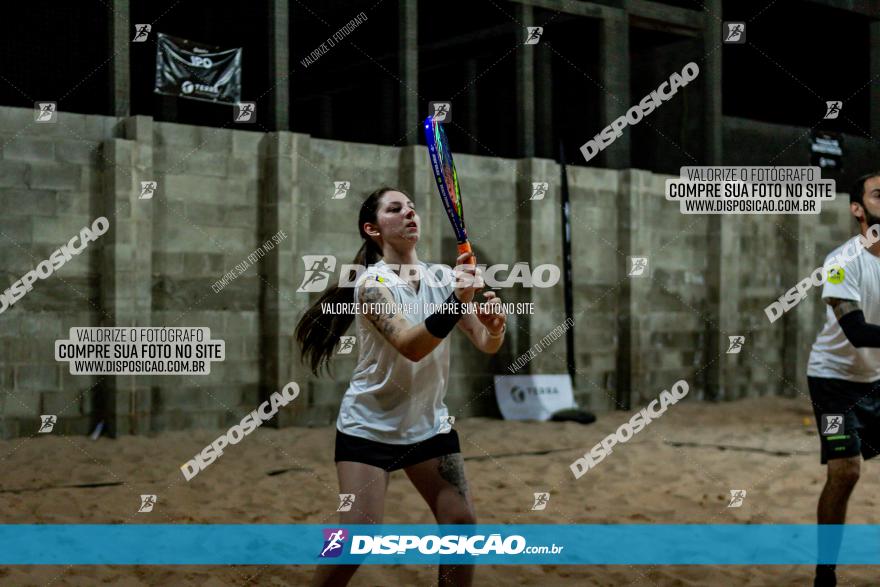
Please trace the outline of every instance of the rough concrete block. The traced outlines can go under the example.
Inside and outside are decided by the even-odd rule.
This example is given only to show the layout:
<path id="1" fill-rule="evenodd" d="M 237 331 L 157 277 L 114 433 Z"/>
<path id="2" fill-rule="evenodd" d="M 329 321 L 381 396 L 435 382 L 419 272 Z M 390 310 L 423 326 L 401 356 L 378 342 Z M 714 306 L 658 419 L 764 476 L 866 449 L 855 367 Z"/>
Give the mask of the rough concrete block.
<path id="1" fill-rule="evenodd" d="M 44 345 L 42 351 L 51 350 L 54 356 L 54 350 L 52 346 L 52 342 L 63 334 L 59 315 L 53 312 L 41 312 L 39 313 L 27 313 L 26 317 L 22 320 L 20 329 L 23 337 L 33 342 L 37 342 Z"/>
<path id="2" fill-rule="evenodd" d="M 28 390 L 17 390 L 11 391 L 7 390 L 4 393 L 3 410 L 5 417 L 25 417 L 34 419 L 34 425 L 39 422 L 39 414 L 40 396 L 39 392 Z"/>
<path id="3" fill-rule="evenodd" d="M 18 437 L 22 435 L 18 420 L 11 418 L 0 418 L 0 438 L 5 440 Z"/>
<path id="4" fill-rule="evenodd" d="M 4 218 L 0 217 L 0 241 L 7 247 L 11 246 L 10 252 L 17 250 L 20 254 L 23 254 L 19 247 L 24 247 L 33 242 L 33 227 L 34 219 L 29 217 L 8 217 Z"/>
<path id="5" fill-rule="evenodd" d="M 56 244 L 60 245 L 69 241 L 73 236 L 78 235 L 83 228 L 91 225 L 92 220 L 85 216 L 66 215 L 68 216 L 40 217 L 35 223 L 33 231 L 33 242 L 38 243 Z"/>
<path id="6" fill-rule="evenodd" d="M 34 112 L 33 108 L 5 107 L 0 107 L 0 130 L 12 134 L 20 132 L 24 128 L 33 125 L 34 121 Z"/>
<path id="7" fill-rule="evenodd" d="M 27 163 L 16 161 L 0 160 L 0 187 L 9 187 L 22 188 L 27 187 L 27 177 L 28 167 Z"/>
<path id="8" fill-rule="evenodd" d="M 14 188 L 0 188 L 0 199 L 3 203 L 5 213 L 14 215 L 47 216 L 52 216 L 60 212 L 56 192 L 49 190 L 33 190 Z"/>
<path id="9" fill-rule="evenodd" d="M 211 410 L 236 412 L 241 406 L 241 398 L 242 392 L 240 387 L 235 385 L 226 385 L 222 386 L 203 386 L 200 390 L 206 397 L 206 403 Z"/>
<path id="10" fill-rule="evenodd" d="M 83 172 L 83 168 L 77 165 L 57 163 L 51 164 L 39 164 L 33 163 L 28 165 L 26 180 L 28 187 L 39 189 L 62 190 L 74 191 L 80 189 Z"/>
<path id="11" fill-rule="evenodd" d="M 165 122 L 155 122 L 154 125 L 156 142 L 154 146 L 168 150 L 174 150 L 178 152 L 185 148 L 193 149 L 197 147 L 199 143 L 198 136 L 198 127 L 192 125 L 188 125 Z"/>
<path id="12" fill-rule="evenodd" d="M 72 417 L 79 415 L 79 409 L 80 401 L 79 394 L 56 391 L 49 391 L 41 393 L 41 413 Z"/>
<path id="13" fill-rule="evenodd" d="M 27 364 L 29 365 L 15 365 L 14 384 L 15 391 L 24 390 L 39 390 L 56 389 L 60 386 L 58 368 L 55 364 Z"/>
<path id="14" fill-rule="evenodd" d="M 200 202 L 216 204 L 240 204 L 247 200 L 248 182 L 239 178 L 220 178 L 171 173 L 164 176 L 165 193 L 169 200 L 183 200 L 189 202 Z"/>
<path id="15" fill-rule="evenodd" d="M 47 138 L 36 138 L 31 136 L 20 135 L 9 138 L 0 138 L 0 144 L 2 144 L 2 155 L 4 160 L 19 161 L 30 161 L 42 162 L 54 160 L 55 154 L 55 142 Z"/>
<path id="16" fill-rule="evenodd" d="M 233 133 L 232 138 L 232 153 L 237 156 L 252 157 L 257 158 L 260 143 L 267 135 L 261 132 L 245 131 L 241 130 Z"/>

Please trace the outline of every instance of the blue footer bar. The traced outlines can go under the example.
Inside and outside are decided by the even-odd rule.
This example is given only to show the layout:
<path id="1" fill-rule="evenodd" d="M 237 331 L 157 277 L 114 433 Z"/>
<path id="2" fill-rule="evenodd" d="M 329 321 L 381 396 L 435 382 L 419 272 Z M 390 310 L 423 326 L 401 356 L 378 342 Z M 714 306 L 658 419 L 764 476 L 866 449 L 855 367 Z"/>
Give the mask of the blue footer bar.
<path id="1" fill-rule="evenodd" d="M 134 565 L 212 565 L 235 564 L 275 565 L 330 564 L 465 564 L 680 565 L 880 564 L 880 525 L 817 526 L 813 525 L 395 525 L 198 525 L 194 524 L 78 525 L 0 525 L 0 565 Z"/>

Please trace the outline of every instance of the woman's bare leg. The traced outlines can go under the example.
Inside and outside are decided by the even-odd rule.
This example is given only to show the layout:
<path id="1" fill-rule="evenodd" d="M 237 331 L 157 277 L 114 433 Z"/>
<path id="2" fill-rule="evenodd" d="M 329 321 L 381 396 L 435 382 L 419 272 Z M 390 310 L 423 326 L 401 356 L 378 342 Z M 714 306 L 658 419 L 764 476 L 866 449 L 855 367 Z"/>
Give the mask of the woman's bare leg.
<path id="1" fill-rule="evenodd" d="M 385 495 L 388 483 L 389 473 L 380 468 L 356 462 L 342 461 L 337 463 L 337 470 L 340 493 L 355 494 L 355 499 L 350 511 L 340 512 L 339 525 L 362 524 L 381 524 L 383 519 Z M 345 586 L 360 566 L 356 565 L 318 565 L 312 584 L 314 586 L 340 587 Z"/>
<path id="2" fill-rule="evenodd" d="M 476 517 L 464 473 L 464 462 L 460 452 L 432 459 L 403 469 L 428 504 L 439 524 L 476 524 Z M 469 587 L 473 582 L 474 569 L 473 565 L 439 565 L 439 586 Z"/>

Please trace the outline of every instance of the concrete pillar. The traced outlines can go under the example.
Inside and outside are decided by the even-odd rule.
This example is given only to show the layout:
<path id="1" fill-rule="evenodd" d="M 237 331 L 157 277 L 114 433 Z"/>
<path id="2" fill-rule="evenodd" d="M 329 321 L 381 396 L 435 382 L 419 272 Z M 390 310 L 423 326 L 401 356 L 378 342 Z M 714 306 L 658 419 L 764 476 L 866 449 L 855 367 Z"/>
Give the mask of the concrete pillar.
<path id="1" fill-rule="evenodd" d="M 558 144 L 554 141 L 553 128 L 553 89 L 552 52 L 548 46 L 539 42 L 534 48 L 535 52 L 535 139 L 536 157 L 558 159 Z"/>
<path id="2" fill-rule="evenodd" d="M 398 83 L 391 78 L 387 78 L 379 82 L 379 90 L 381 98 L 381 102 L 379 106 L 379 114 L 381 122 L 381 135 L 375 137 L 375 141 L 389 145 L 395 145 L 397 140 L 404 133 L 397 134 L 395 126 L 396 123 L 397 113 L 395 106 Z"/>
<path id="3" fill-rule="evenodd" d="M 418 247 L 420 257 L 430 262 L 441 262 L 445 257 L 450 264 L 455 261 L 448 258 L 452 253 L 442 249 L 443 236 L 451 237 L 452 233 L 446 213 L 438 195 L 436 184 L 425 147 L 420 145 L 412 145 L 400 149 L 398 186 L 416 199 L 415 203 L 420 216 L 423 220 L 423 226 Z"/>
<path id="4" fill-rule="evenodd" d="M 398 0 L 399 76 L 402 83 L 399 84 L 399 132 L 394 133 L 399 136 L 406 134 L 399 145 L 419 145 L 420 120 L 418 90 L 418 3 L 410 0 Z"/>
<path id="5" fill-rule="evenodd" d="M 544 159 L 529 158 L 517 161 L 517 201 L 522 203 L 517 209 L 517 259 L 528 259 L 532 269 L 542 264 L 551 264 L 562 268 L 561 200 L 560 171 L 557 162 Z M 545 310 L 536 312 L 531 317 L 527 314 L 509 316 L 508 320 L 512 321 L 507 330 L 510 338 L 512 360 L 536 345 L 554 329 L 565 321 L 564 306 L 564 289 L 560 280 L 559 286 L 546 288 L 522 288 L 520 297 L 505 302 L 533 302 L 535 308 Z M 527 366 L 530 373 L 543 374 L 567 374 L 565 340 L 560 339 L 539 353 Z M 544 199 L 529 201 L 533 192 L 532 182 L 547 181 L 551 187 Z M 508 374 L 505 364 L 503 374 Z M 550 307 L 557 311 L 546 311 Z"/>
<path id="6" fill-rule="evenodd" d="M 333 100 L 331 95 L 321 95 L 316 98 L 318 101 L 318 136 L 322 138 L 329 138 L 333 137 Z"/>
<path id="7" fill-rule="evenodd" d="M 101 238 L 100 287 L 101 327 L 139 327 L 151 325 L 152 291 L 152 244 L 154 199 L 139 200 L 141 182 L 154 180 L 152 119 L 143 115 L 126 119 L 122 126 L 123 138 L 108 139 L 102 144 L 103 184 L 101 212 L 110 222 L 110 230 Z M 104 377 L 98 396 L 98 419 L 103 419 L 111 436 L 148 433 L 151 427 L 151 393 L 150 376 L 110 375 Z M 155 197 L 163 197 L 161 184 Z"/>
<path id="8" fill-rule="evenodd" d="M 306 415 L 307 395 L 306 377 L 307 369 L 300 364 L 300 354 L 293 337 L 297 316 L 308 306 L 308 299 L 296 293 L 296 272 L 301 264 L 297 256 L 297 233 L 300 192 L 302 184 L 298 162 L 301 154 L 307 161 L 310 136 L 283 131 L 266 134 L 261 141 L 262 177 L 258 218 L 259 243 L 263 243 L 281 230 L 287 235 L 260 262 L 261 285 L 260 290 L 260 355 L 264 366 L 260 378 L 260 402 L 267 400 L 272 393 L 281 390 L 287 383 L 294 381 L 300 386 L 301 394 L 299 399 L 277 415 L 271 422 L 272 426 L 283 427 L 302 422 Z"/>
<path id="9" fill-rule="evenodd" d="M 743 334 L 737 305 L 740 295 L 739 252 L 737 227 L 739 223 L 724 215 L 710 215 L 706 240 L 708 262 L 706 274 L 708 315 L 717 316 L 717 320 L 709 324 L 707 335 L 706 400 L 729 398 L 728 381 L 735 381 L 732 370 L 736 368 L 735 360 L 727 360 L 741 355 L 727 356 L 728 336 Z M 705 59 L 700 65 L 705 107 L 703 116 L 705 132 L 704 165 L 722 165 L 722 117 L 721 66 L 722 24 L 713 18 L 707 18 L 703 36 Z M 705 6 L 709 14 L 721 14 L 721 0 L 709 0 Z M 747 353 L 751 342 L 747 336 L 743 352 Z"/>
<path id="10" fill-rule="evenodd" d="M 464 128 L 467 129 L 466 140 L 466 152 L 473 154 L 478 153 L 478 145 L 476 137 L 479 136 L 478 125 L 479 127 L 477 85 L 475 83 L 468 86 L 464 96 L 465 100 L 465 107 L 456 111 L 455 116 L 461 116 Z M 464 62 L 465 80 L 469 85 L 479 74 L 477 64 L 477 60 L 473 58 L 469 58 Z"/>
<path id="11" fill-rule="evenodd" d="M 808 295 L 794 310 L 789 312 L 771 326 L 784 328 L 783 343 L 782 380 L 778 381 L 780 395 L 796 397 L 799 391 L 803 394 L 808 394 L 806 367 L 811 347 L 820 326 L 824 321 L 824 303 L 820 299 L 820 295 Z M 812 271 L 824 261 L 824 256 L 828 251 L 821 252 L 817 255 L 817 243 L 816 220 L 803 215 L 787 215 L 782 222 L 786 229 L 783 233 L 786 249 L 789 253 L 786 257 L 790 262 L 783 264 L 783 277 L 781 290 L 786 290 L 810 275 Z M 816 304 L 822 306 L 821 321 L 817 321 Z M 788 235 L 796 235 L 798 241 L 792 242 Z M 762 311 L 761 321 L 767 321 Z M 841 193 L 837 197 L 847 197 Z M 789 257 L 793 251 L 794 258 Z"/>
<path id="12" fill-rule="evenodd" d="M 622 10 L 600 20 L 600 56 L 599 71 L 601 87 L 599 91 L 600 117 L 599 127 L 603 128 L 619 116 L 624 115 L 631 105 L 630 90 L 629 26 L 626 12 Z M 602 152 L 600 161 L 608 168 L 617 169 L 625 169 L 630 167 L 630 133 L 625 131 L 613 143 Z"/>
<path id="13" fill-rule="evenodd" d="M 111 62 L 109 70 L 109 110 L 111 115 L 118 117 L 124 117 L 130 115 L 131 103 L 130 62 L 130 49 L 133 36 L 133 27 L 130 21 L 130 11 L 129 0 L 113 0 L 113 7 L 110 12 L 108 25 L 109 41 L 108 45 L 111 56 Z"/>
<path id="14" fill-rule="evenodd" d="M 874 21 L 869 24 L 870 69 L 869 74 L 869 79 L 876 80 L 880 74 L 880 22 Z M 879 136 L 875 133 L 880 133 L 880 84 L 872 83 L 869 86 L 870 97 L 869 102 L 869 115 L 870 119 L 869 123 L 872 136 Z"/>
<path id="15" fill-rule="evenodd" d="M 269 85 L 272 89 L 268 95 L 268 103 L 267 124 L 269 129 L 280 131 L 290 129 L 290 84 L 289 73 L 290 69 L 289 56 L 289 0 L 269 0 L 268 7 L 268 13 Z"/>
<path id="16" fill-rule="evenodd" d="M 706 27 L 703 32 L 705 59 L 699 63 L 701 70 L 700 74 L 704 95 L 705 111 L 704 115 L 705 141 L 705 165 L 722 165 L 722 138 L 723 124 L 722 101 L 722 24 L 716 18 L 706 18 Z M 706 0 L 706 6 L 707 14 L 721 14 L 722 0 Z"/>
<path id="17" fill-rule="evenodd" d="M 618 297 L 618 346 L 615 408 L 622 410 L 631 410 L 633 396 L 638 399 L 644 386 L 645 370 L 642 365 L 643 349 L 642 330 L 637 317 L 642 314 L 641 309 L 647 307 L 653 282 L 651 276 L 656 259 L 652 257 L 650 231 L 643 229 L 651 224 L 653 219 L 641 214 L 646 207 L 641 205 L 641 199 L 646 197 L 641 193 L 649 172 L 628 169 L 620 173 L 617 216 L 618 244 L 620 259 L 618 278 L 622 283 Z M 647 275 L 629 277 L 631 256 L 648 256 Z"/>
<path id="18" fill-rule="evenodd" d="M 527 158 L 535 156 L 535 110 L 534 45 L 524 45 L 525 30 L 520 29 L 515 32 L 515 41 L 521 45 L 515 54 L 516 58 L 516 105 L 517 119 L 516 130 L 517 158 Z M 527 26 L 532 26 L 534 10 L 532 6 L 521 4 L 514 5 L 515 20 Z"/>

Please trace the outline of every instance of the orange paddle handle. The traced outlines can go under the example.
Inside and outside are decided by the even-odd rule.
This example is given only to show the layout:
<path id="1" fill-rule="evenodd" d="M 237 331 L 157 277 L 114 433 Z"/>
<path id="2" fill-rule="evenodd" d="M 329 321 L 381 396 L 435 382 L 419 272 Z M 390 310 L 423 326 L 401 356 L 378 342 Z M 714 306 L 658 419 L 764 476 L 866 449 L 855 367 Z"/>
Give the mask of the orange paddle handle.
<path id="1" fill-rule="evenodd" d="M 469 241 L 465 241 L 464 243 L 458 243 L 458 252 L 459 256 L 465 253 L 470 253 L 471 257 L 470 262 L 465 264 L 476 265 L 476 259 Z"/>

